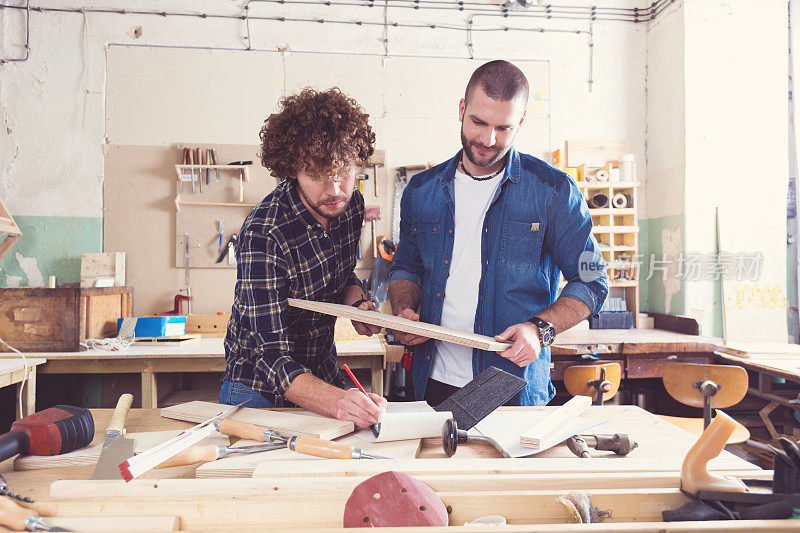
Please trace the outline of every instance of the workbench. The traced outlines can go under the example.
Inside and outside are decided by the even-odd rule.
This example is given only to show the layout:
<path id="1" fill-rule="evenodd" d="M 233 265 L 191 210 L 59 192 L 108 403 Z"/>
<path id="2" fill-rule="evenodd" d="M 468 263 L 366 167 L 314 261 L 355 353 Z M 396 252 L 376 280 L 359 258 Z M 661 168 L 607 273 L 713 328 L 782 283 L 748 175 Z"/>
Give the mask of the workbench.
<path id="1" fill-rule="evenodd" d="M 156 374 L 172 372 L 181 373 L 195 372 L 208 373 L 222 373 L 226 367 L 223 338 L 202 338 L 177 344 L 164 345 L 156 343 L 143 346 L 132 346 L 115 351 L 92 349 L 80 352 L 53 352 L 26 354 L 32 357 L 45 358 L 38 371 L 43 374 L 110 374 L 117 373 L 141 375 L 142 408 L 153 408 L 158 406 L 158 393 Z M 375 337 L 363 340 L 351 340 L 335 341 L 340 364 L 347 363 L 352 368 L 368 368 L 371 372 L 373 389 L 381 395 L 383 390 L 383 373 L 385 342 L 382 338 Z M 18 356 L 13 353 L 0 353 L 0 361 Z"/>
<path id="2" fill-rule="evenodd" d="M 10 358 L 0 359 L 0 387 L 5 387 L 13 385 L 17 385 L 16 415 L 18 419 L 21 411 L 23 416 L 27 416 L 35 412 L 36 387 L 36 380 L 37 366 L 44 364 L 46 360 L 42 358 L 33 358 L 29 357 L 24 361 L 17 353 L 15 358 Z M 27 381 L 24 383 L 26 372 L 27 365 Z"/>
<path id="3" fill-rule="evenodd" d="M 483 444 L 460 445 L 455 456 L 445 460 L 439 439 L 424 439 L 419 458 L 392 462 L 392 469 L 418 471 L 412 475 L 433 487 L 451 511 L 451 525 L 456 526 L 473 517 L 499 513 L 505 515 L 511 524 L 541 524 L 525 531 L 577 531 L 589 527 L 581 524 L 567 525 L 567 513 L 555 500 L 570 490 L 590 490 L 593 504 L 615 511 L 601 531 L 678 531 L 690 524 L 660 524 L 660 510 L 674 508 L 689 500 L 678 489 L 680 463 L 695 437 L 634 406 L 592 406 L 592 413 L 610 421 L 595 432 L 628 431 L 640 444 L 627 458 L 607 454 L 587 460 L 575 457 L 562 445 L 538 457 L 519 459 L 499 459 L 495 449 Z M 50 497 L 50 485 L 57 480 L 89 480 L 93 466 L 54 468 L 14 472 L 11 459 L 0 466 L 12 490 L 37 500 L 36 507 L 41 515 L 104 517 L 137 514 L 142 521 L 146 515 L 176 515 L 182 529 L 240 529 L 247 527 L 280 530 L 295 527 L 318 530 L 340 526 L 343 505 L 353 486 L 367 477 L 354 472 L 348 475 L 336 474 L 335 469 L 351 464 L 368 467 L 379 462 L 330 460 L 305 461 L 306 469 L 318 470 L 317 474 L 231 479 L 192 479 L 196 465 L 149 472 L 129 485 L 114 481 L 115 487 L 91 496 L 93 482 L 82 483 L 66 496 Z M 129 432 L 185 428 L 187 423 L 161 418 L 156 409 L 132 409 L 125 424 Z M 759 529 L 759 525 L 775 531 L 789 531 L 797 527 L 797 522 L 774 521 L 693 523 L 692 531 L 726 531 Z M 772 475 L 724 451 L 708 468 L 741 476 L 766 479 Z M 111 409 L 94 409 L 97 442 L 102 442 L 104 429 L 110 417 Z M 65 481 L 59 481 L 61 493 L 70 485 Z M 459 531 L 482 531 L 474 528 L 455 528 Z M 511 407 L 502 409 L 552 409 Z"/>

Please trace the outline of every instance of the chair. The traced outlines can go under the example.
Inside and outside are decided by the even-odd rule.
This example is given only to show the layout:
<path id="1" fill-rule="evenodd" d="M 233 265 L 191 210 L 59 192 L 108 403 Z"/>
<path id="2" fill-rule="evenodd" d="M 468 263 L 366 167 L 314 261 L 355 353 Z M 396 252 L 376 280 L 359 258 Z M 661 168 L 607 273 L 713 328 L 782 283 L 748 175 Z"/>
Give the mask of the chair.
<path id="1" fill-rule="evenodd" d="M 686 363 L 674 363 L 665 367 L 662 379 L 667 392 L 677 401 L 686 405 L 703 408 L 704 415 L 702 419 L 658 415 L 663 419 L 683 429 L 699 436 L 710 423 L 712 409 L 722 409 L 739 403 L 746 394 L 748 386 L 748 376 L 744 368 L 733 365 L 721 365 Z M 737 421 L 737 426 L 727 444 L 745 442 L 750 436 L 749 430 Z"/>
<path id="2" fill-rule="evenodd" d="M 576 365 L 568 367 L 564 373 L 564 384 L 571 396 L 588 396 L 593 398 L 593 404 L 600 405 L 612 398 L 618 392 L 621 379 L 621 367 L 618 362 L 590 365 Z"/>

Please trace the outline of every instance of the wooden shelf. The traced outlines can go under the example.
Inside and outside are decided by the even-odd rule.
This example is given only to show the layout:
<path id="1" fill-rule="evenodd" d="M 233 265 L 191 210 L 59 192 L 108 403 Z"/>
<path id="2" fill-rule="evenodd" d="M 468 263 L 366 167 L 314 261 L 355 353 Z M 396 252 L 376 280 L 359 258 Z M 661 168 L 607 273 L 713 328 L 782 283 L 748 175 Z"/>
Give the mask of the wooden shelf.
<path id="1" fill-rule="evenodd" d="M 259 204 L 240 203 L 228 202 L 199 202 L 183 201 L 181 200 L 176 202 L 177 204 L 182 205 L 207 206 L 213 206 L 236 207 L 242 207 L 253 208 Z"/>
<path id="2" fill-rule="evenodd" d="M 575 181 L 579 188 L 591 189 L 600 188 L 600 189 L 607 188 L 611 188 L 618 189 L 627 188 L 625 189 L 635 188 L 639 186 L 639 182 L 599 182 Z"/>
<path id="3" fill-rule="evenodd" d="M 632 215 L 636 214 L 635 209 L 633 208 L 591 208 L 590 206 L 589 211 L 591 215 Z"/>

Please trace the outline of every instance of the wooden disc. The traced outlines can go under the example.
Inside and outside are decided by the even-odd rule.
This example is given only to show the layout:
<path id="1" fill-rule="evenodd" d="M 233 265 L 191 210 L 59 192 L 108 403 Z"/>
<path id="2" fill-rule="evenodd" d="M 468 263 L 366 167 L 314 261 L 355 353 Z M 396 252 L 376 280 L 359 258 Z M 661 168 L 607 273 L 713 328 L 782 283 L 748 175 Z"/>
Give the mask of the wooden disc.
<path id="1" fill-rule="evenodd" d="M 674 363 L 665 367 L 663 373 L 663 383 L 668 393 L 676 400 L 684 404 L 696 407 L 703 407 L 703 396 L 699 390 L 692 385 L 695 383 L 710 380 L 720 384 L 721 388 L 715 395 L 711 396 L 711 408 L 725 408 L 737 404 L 745 396 L 748 386 L 748 379 L 747 372 L 741 367 L 733 365 L 718 365 L 687 363 Z"/>
<path id="2" fill-rule="evenodd" d="M 613 362 L 593 365 L 576 365 L 568 367 L 564 373 L 564 384 L 570 394 L 574 396 L 587 396 L 595 398 L 597 390 L 590 386 L 588 382 L 600 379 L 601 368 L 605 368 L 606 372 L 605 379 L 611 383 L 611 389 L 603 395 L 603 401 L 611 400 L 618 391 L 621 379 L 621 367 L 619 363 Z"/>
<path id="3" fill-rule="evenodd" d="M 346 502 L 343 519 L 343 527 L 366 527 L 447 526 L 449 522 L 447 511 L 443 502 L 429 486 L 404 473 L 389 471 L 373 476 L 356 486 Z"/>

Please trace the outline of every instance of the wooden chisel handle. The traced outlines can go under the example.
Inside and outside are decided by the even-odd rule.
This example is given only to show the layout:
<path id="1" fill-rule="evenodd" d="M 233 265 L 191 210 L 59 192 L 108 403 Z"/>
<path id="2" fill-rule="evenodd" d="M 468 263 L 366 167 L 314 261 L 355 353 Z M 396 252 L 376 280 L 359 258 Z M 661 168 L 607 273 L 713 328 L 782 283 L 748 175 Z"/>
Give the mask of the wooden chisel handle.
<path id="1" fill-rule="evenodd" d="M 224 446 L 211 445 L 205 446 L 195 446 L 184 450 L 155 467 L 156 469 L 190 465 L 200 462 L 211 462 L 221 457 L 220 450 L 222 447 L 224 453 Z"/>
<path id="2" fill-rule="evenodd" d="M 215 423 L 218 431 L 223 434 L 236 437 L 263 442 L 265 441 L 264 436 L 265 432 L 270 430 L 266 427 L 229 419 L 224 419 Z"/>
<path id="3" fill-rule="evenodd" d="M 35 515 L 34 511 L 30 509 L 24 508 L 17 504 L 8 498 L 0 497 L 0 525 L 4 526 L 13 531 L 26 531 L 26 523 L 28 518 Z"/>
<path id="4" fill-rule="evenodd" d="M 288 448 L 294 451 L 305 454 L 319 457 L 335 459 L 352 459 L 353 448 L 348 445 L 306 436 L 295 436 L 290 438 Z"/>

